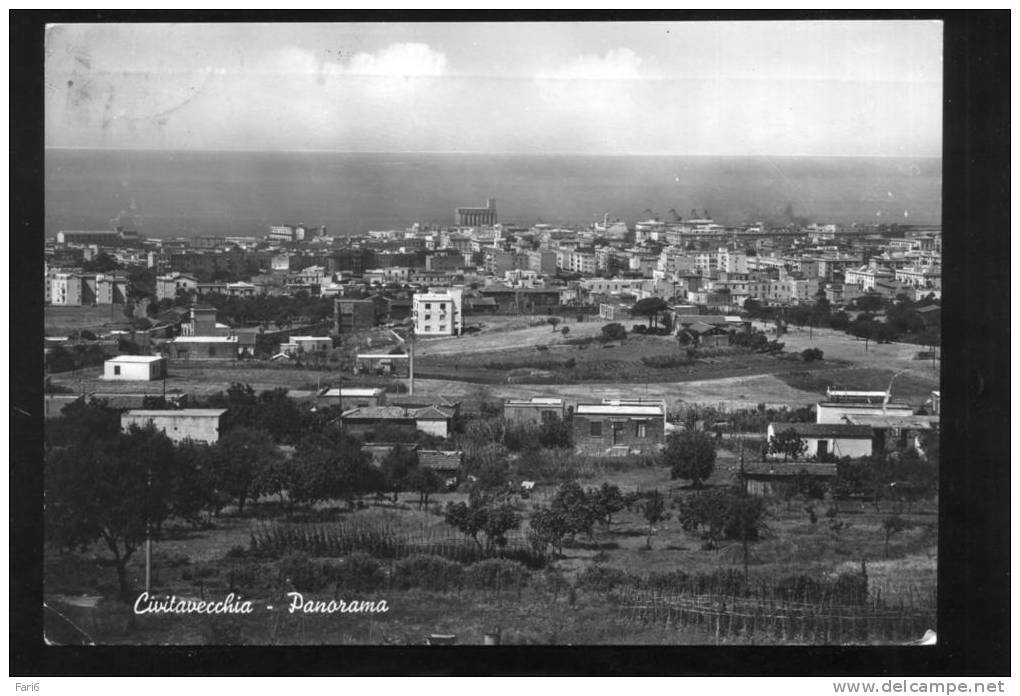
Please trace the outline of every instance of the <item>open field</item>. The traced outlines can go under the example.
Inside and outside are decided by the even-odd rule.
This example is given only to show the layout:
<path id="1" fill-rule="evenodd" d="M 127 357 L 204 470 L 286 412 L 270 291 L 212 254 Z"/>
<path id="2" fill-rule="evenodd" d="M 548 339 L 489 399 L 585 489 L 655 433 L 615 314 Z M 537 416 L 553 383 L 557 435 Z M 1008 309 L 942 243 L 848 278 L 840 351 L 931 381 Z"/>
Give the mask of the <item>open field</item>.
<path id="1" fill-rule="evenodd" d="M 58 306 L 46 306 L 44 312 L 44 331 L 51 336 L 65 336 L 73 332 L 87 329 L 97 332 L 111 325 L 123 325 L 128 322 L 124 312 L 124 305 L 103 305 L 99 306 L 68 307 Z"/>
<path id="2" fill-rule="evenodd" d="M 565 340 L 599 335 L 603 321 L 578 322 L 567 317 L 560 325 L 572 329 L 566 338 L 546 324 L 528 326 L 544 320 L 542 316 L 489 316 L 469 318 L 468 324 L 484 324 L 482 332 L 458 337 L 419 340 L 416 345 L 416 393 L 465 397 L 477 392 L 482 384 L 494 398 L 524 398 L 537 395 L 560 396 L 571 399 L 642 397 L 665 399 L 668 404 L 705 403 L 732 409 L 754 407 L 759 404 L 800 406 L 815 403 L 828 387 L 855 389 L 884 389 L 894 376 L 893 397 L 919 406 L 940 383 L 929 361 L 914 360 L 919 346 L 908 344 L 869 344 L 829 329 L 801 330 L 794 327 L 782 339 L 788 351 L 797 352 L 812 346 L 824 350 L 825 360 L 809 363 L 750 353 L 725 354 L 670 368 L 652 368 L 641 363 L 641 357 L 680 355 L 674 337 L 630 335 L 623 342 L 593 342 L 584 347 L 567 344 Z M 333 371 L 259 362 L 188 364 L 170 362 L 167 392 L 204 396 L 224 389 L 232 382 L 248 383 L 257 391 L 283 387 L 297 397 L 319 387 L 334 384 L 342 376 Z M 162 394 L 162 383 L 104 382 L 99 368 L 52 375 L 53 381 L 84 392 Z M 97 308 L 48 308 L 47 322 L 97 319 Z M 397 343 L 387 331 L 375 331 L 353 338 L 361 349 L 386 350 Z M 345 384 L 386 383 L 390 379 L 345 375 Z M 507 384 L 508 370 L 516 367 L 515 384 Z M 548 350 L 535 350 L 536 345 L 548 346 Z M 576 367 L 565 367 L 570 359 Z"/>

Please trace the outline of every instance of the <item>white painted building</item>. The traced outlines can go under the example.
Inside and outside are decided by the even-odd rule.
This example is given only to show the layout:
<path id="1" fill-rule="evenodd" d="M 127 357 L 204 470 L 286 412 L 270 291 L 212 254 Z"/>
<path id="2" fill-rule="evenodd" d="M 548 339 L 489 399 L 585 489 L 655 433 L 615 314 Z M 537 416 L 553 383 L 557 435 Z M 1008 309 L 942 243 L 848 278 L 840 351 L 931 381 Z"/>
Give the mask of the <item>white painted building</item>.
<path id="1" fill-rule="evenodd" d="M 412 313 L 416 335 L 424 337 L 431 336 L 442 336 L 459 335 L 462 327 L 463 288 L 450 288 L 440 292 L 414 293 L 412 300 Z"/>
<path id="2" fill-rule="evenodd" d="M 288 342 L 281 345 L 281 351 L 290 355 L 316 353 L 320 351 L 328 350 L 332 348 L 332 339 L 328 336 L 316 337 L 318 336 L 292 336 Z"/>
<path id="3" fill-rule="evenodd" d="M 117 381 L 149 381 L 161 379 L 166 375 L 166 358 L 160 356 L 122 355 L 105 361 L 103 379 Z"/>
<path id="4" fill-rule="evenodd" d="M 871 427 L 844 423 L 769 423 L 766 436 L 770 442 L 777 434 L 793 430 L 806 445 L 806 450 L 802 455 L 805 459 L 814 458 L 823 458 L 828 456 L 857 458 L 871 456 L 873 449 L 873 433 Z M 783 457 L 780 453 L 772 457 Z"/>

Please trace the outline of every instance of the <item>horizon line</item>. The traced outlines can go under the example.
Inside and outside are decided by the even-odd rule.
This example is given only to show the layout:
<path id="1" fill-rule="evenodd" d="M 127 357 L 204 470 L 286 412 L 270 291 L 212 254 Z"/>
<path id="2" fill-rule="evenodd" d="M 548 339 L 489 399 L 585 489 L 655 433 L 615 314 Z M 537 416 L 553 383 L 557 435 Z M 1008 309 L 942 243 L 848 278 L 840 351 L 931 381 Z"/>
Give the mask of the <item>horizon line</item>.
<path id="1" fill-rule="evenodd" d="M 561 156 L 622 157 L 682 157 L 705 158 L 778 158 L 881 159 L 911 159 L 942 160 L 942 155 L 894 154 L 740 154 L 674 153 L 650 152 L 594 152 L 560 151 L 529 152 L 509 151 L 437 150 L 348 150 L 325 148 L 193 148 L 46 145 L 43 150 L 138 152 L 236 153 L 286 153 L 319 154 L 380 155 L 462 155 L 485 156 L 536 156 L 540 157 Z"/>

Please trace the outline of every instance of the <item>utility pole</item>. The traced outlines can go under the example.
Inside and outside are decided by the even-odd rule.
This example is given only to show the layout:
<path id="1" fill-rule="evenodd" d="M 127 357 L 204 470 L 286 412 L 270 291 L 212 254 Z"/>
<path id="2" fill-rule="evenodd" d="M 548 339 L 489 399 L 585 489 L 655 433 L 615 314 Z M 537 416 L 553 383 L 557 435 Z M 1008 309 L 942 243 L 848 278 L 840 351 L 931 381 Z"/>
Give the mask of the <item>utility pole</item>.
<path id="1" fill-rule="evenodd" d="M 415 334 L 413 326 L 409 333 L 408 339 L 409 345 L 409 395 L 414 395 L 414 365 L 415 343 Z"/>
<path id="2" fill-rule="evenodd" d="M 745 587 L 748 583 L 749 575 L 749 550 L 747 536 L 747 483 L 745 475 L 744 462 L 744 440 L 740 437 L 739 444 L 739 458 L 741 485 L 741 491 L 742 501 L 741 505 L 742 513 L 741 525 L 743 554 L 744 577 Z"/>
<path id="3" fill-rule="evenodd" d="M 151 460 L 147 464 L 147 474 L 145 504 L 145 526 L 146 530 L 145 547 L 145 591 L 147 595 L 151 589 L 151 522 L 150 518 L 151 500 Z"/>

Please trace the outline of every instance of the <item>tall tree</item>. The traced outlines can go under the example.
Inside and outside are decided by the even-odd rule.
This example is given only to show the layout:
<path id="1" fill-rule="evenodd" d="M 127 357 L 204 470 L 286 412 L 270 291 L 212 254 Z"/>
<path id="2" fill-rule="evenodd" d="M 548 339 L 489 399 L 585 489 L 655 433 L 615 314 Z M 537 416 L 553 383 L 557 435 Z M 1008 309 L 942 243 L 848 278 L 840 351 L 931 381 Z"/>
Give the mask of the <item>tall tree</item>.
<path id="1" fill-rule="evenodd" d="M 638 301 L 631 309 L 631 313 L 635 315 L 648 317 L 648 328 L 651 329 L 654 322 L 660 314 L 669 310 L 669 306 L 661 297 L 648 297 Z"/>
<path id="2" fill-rule="evenodd" d="M 648 495 L 641 505 L 642 513 L 648 525 L 648 530 L 646 542 L 646 548 L 651 550 L 651 539 L 653 531 L 653 525 L 667 518 L 665 498 L 659 491 L 655 490 Z"/>
<path id="3" fill-rule="evenodd" d="M 269 435 L 263 431 L 241 426 L 233 429 L 223 436 L 216 445 L 215 460 L 220 482 L 220 489 L 226 491 L 237 504 L 239 513 L 243 514 L 246 503 L 258 497 L 260 493 L 257 487 L 263 468 L 272 464 L 279 455 L 279 451 Z"/>
<path id="4" fill-rule="evenodd" d="M 155 535 L 172 510 L 171 499 L 174 447 L 165 434 L 151 427 L 144 429 L 134 428 L 127 433 L 119 433 L 109 439 L 98 439 L 51 449 L 45 457 L 44 519 L 47 540 L 64 548 L 79 548 L 83 550 L 96 541 L 102 541 L 111 553 L 121 596 L 127 598 L 131 590 L 126 565 L 149 533 Z"/>
<path id="5" fill-rule="evenodd" d="M 671 433 L 667 438 L 665 447 L 660 456 L 661 463 L 670 468 L 671 479 L 686 479 L 691 480 L 693 487 L 697 488 L 713 473 L 716 456 L 714 439 L 703 431 L 684 430 Z"/>

